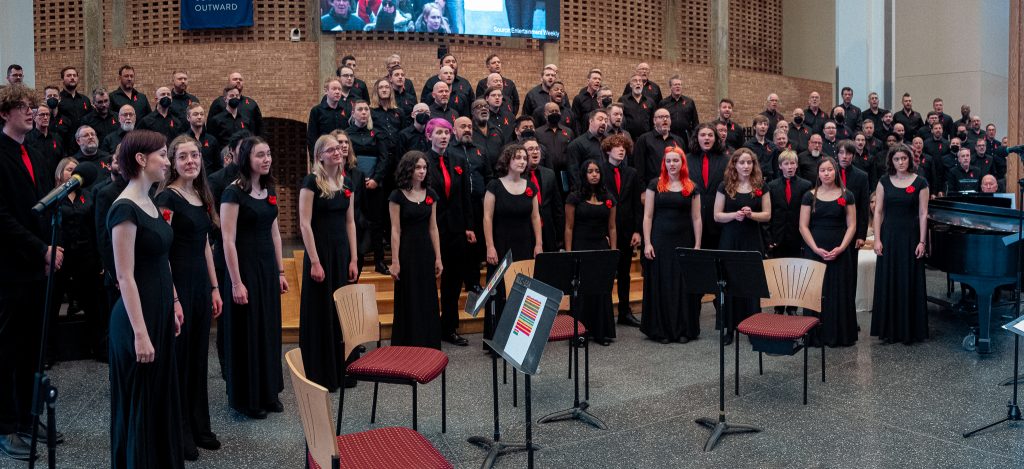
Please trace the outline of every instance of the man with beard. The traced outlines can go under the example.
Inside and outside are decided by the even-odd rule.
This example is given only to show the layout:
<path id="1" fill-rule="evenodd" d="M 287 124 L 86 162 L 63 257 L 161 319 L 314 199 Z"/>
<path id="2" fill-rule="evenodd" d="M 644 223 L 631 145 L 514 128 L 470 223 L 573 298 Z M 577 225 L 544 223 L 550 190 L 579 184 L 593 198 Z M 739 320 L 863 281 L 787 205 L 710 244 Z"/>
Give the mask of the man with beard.
<path id="1" fill-rule="evenodd" d="M 92 105 L 88 97 L 77 92 L 79 76 L 77 70 L 73 67 L 65 67 L 61 72 L 63 83 L 63 89 L 59 93 L 59 102 L 58 106 L 60 118 L 65 124 L 68 129 L 77 129 L 82 123 L 82 118 L 92 110 Z M 77 146 L 72 136 L 65 134 L 65 151 L 77 151 Z"/>
<path id="2" fill-rule="evenodd" d="M 101 143 L 101 149 L 108 153 L 113 154 L 126 133 L 134 130 L 137 117 L 135 107 L 130 104 L 125 104 L 120 107 L 118 115 L 118 119 L 119 127 L 117 131 L 106 136 Z"/>
<path id="3" fill-rule="evenodd" d="M 493 124 L 488 104 L 484 99 L 476 99 L 472 106 L 472 137 L 474 145 L 481 151 L 489 168 L 493 168 L 493 164 L 500 154 L 501 150 L 504 145 L 505 139 L 501 130 Z M 511 120 L 508 129 L 508 138 L 511 139 L 514 131 L 514 120 Z"/>
<path id="4" fill-rule="evenodd" d="M 605 130 L 608 125 L 608 113 L 602 110 L 594 110 L 588 118 L 588 131 L 573 140 L 567 148 L 567 163 L 565 168 L 557 168 L 552 165 L 549 158 L 543 163 L 554 170 L 560 182 L 560 190 L 564 200 L 566 195 L 577 187 L 580 181 L 579 176 L 579 165 L 590 159 L 600 161 L 604 159 L 604 154 L 601 148 L 601 142 L 605 135 Z"/>
<path id="5" fill-rule="evenodd" d="M 470 106 L 475 97 L 472 87 L 466 79 L 458 75 L 458 62 L 454 55 L 446 54 L 441 58 L 438 75 L 427 80 L 421 93 L 420 101 L 432 106 L 435 99 L 433 95 L 436 83 L 443 81 L 448 85 L 449 91 L 448 106 L 456 110 L 459 116 L 470 116 Z M 448 122 L 455 122 L 453 118 Z"/>
<path id="6" fill-rule="evenodd" d="M 890 111 L 879 107 L 879 95 L 875 92 L 870 92 L 868 98 L 869 108 L 862 111 L 861 115 L 862 117 L 862 130 L 863 128 L 863 121 L 870 120 L 874 122 L 876 128 L 881 126 L 882 122 L 882 116 Z"/>
<path id="7" fill-rule="evenodd" d="M 568 152 L 568 147 L 575 137 L 573 131 L 567 126 L 561 124 L 561 118 L 558 105 L 552 102 L 544 105 L 545 117 L 546 122 L 540 126 L 536 127 L 536 139 L 543 149 L 544 161 L 541 163 L 557 172 L 566 171 L 576 171 L 581 160 L 572 161 Z"/>
<path id="8" fill-rule="evenodd" d="M 430 119 L 430 111 L 429 106 L 424 103 L 419 103 L 414 106 L 411 114 L 412 124 L 400 131 L 399 136 L 400 148 L 403 155 L 407 152 L 415 150 L 425 152 L 429 149 L 429 143 L 426 138 L 424 130 L 426 124 Z"/>
<path id="9" fill-rule="evenodd" d="M 842 88 L 841 92 L 842 102 L 839 106 L 843 109 L 846 118 L 845 125 L 852 130 L 855 130 L 859 128 L 862 117 L 861 118 L 862 113 L 860 108 L 852 104 L 853 92 L 852 88 L 847 86 Z"/>
<path id="10" fill-rule="evenodd" d="M 471 119 L 467 117 L 458 117 L 454 127 L 454 142 L 450 144 L 449 151 L 453 154 L 458 154 L 467 164 L 470 199 L 470 205 L 466 210 L 472 210 L 474 220 L 483 220 L 483 200 L 487 183 L 492 177 L 491 167 L 482 150 L 474 144 L 474 125 Z M 482 289 L 480 285 L 480 268 L 485 256 L 484 242 L 468 243 L 466 254 L 462 259 L 463 282 L 466 290 L 478 292 Z M 476 239 L 483 240 L 482 223 L 476 223 L 473 228 Z"/>
<path id="11" fill-rule="evenodd" d="M 624 135 L 633 139 L 633 136 L 623 127 L 625 115 L 623 105 L 620 103 L 616 102 L 598 110 L 603 110 L 607 113 L 608 119 L 608 124 L 606 128 L 604 136 L 617 135 Z"/>
<path id="12" fill-rule="evenodd" d="M 908 143 L 909 141 L 904 124 L 897 122 L 893 124 L 892 135 L 896 137 L 897 143 Z"/>
<path id="13" fill-rule="evenodd" d="M 475 90 L 477 97 L 483 97 L 485 91 L 493 85 L 490 83 L 491 75 L 497 74 L 501 81 L 501 89 L 507 103 L 510 107 L 513 117 L 517 114 L 520 108 L 520 97 L 515 83 L 511 80 L 502 76 L 502 62 L 499 56 L 495 54 L 490 54 L 485 60 L 485 64 L 488 70 L 489 76 L 479 81 Z"/>
<path id="14" fill-rule="evenodd" d="M 984 140 L 986 136 L 982 128 L 980 115 L 971 115 L 967 129 L 967 137 L 965 143 L 972 147 L 977 140 Z"/>
<path id="15" fill-rule="evenodd" d="M 206 173 L 209 174 L 222 168 L 222 161 L 219 155 L 220 147 L 218 140 L 207 131 L 206 125 L 205 111 L 201 104 L 194 102 L 187 108 L 186 112 L 187 116 L 188 130 L 184 133 L 197 141 L 203 160 Z"/>
<path id="16" fill-rule="evenodd" d="M 179 120 L 183 122 L 187 120 L 187 111 L 190 105 L 196 103 L 200 102 L 197 97 L 187 92 L 189 80 L 188 73 L 182 70 L 175 70 L 172 74 L 172 89 L 171 96 L 172 102 L 170 107 L 171 111 Z"/>
<path id="17" fill-rule="evenodd" d="M 942 123 L 937 120 L 930 125 L 931 132 L 927 139 L 924 140 L 924 148 L 923 152 L 932 157 L 938 159 L 945 155 L 949 150 L 949 142 L 945 139 L 943 134 L 944 130 Z"/>
<path id="18" fill-rule="evenodd" d="M 542 149 L 540 145 L 533 137 L 523 139 L 522 144 L 527 151 L 528 161 L 528 169 L 522 176 L 531 181 L 538 190 L 538 198 L 539 208 L 542 224 L 542 243 L 544 252 L 555 252 L 562 247 L 562 239 L 564 235 L 564 206 L 561 193 L 558 189 L 559 184 L 555 172 L 551 169 L 542 165 Z"/>
<path id="19" fill-rule="evenodd" d="M 807 141 L 811 133 L 810 129 L 805 124 L 804 119 L 805 111 L 800 108 L 795 108 L 792 114 L 792 124 L 787 133 L 787 139 L 794 152 L 798 153 L 804 151 L 807 145 Z"/>
<path id="20" fill-rule="evenodd" d="M 24 76 L 24 72 L 23 67 L 17 64 L 10 64 L 7 69 L 7 75 L 6 77 L 9 85 L 19 84 L 23 83 Z"/>
<path id="21" fill-rule="evenodd" d="M 388 79 L 392 87 L 394 97 L 398 106 L 402 111 L 404 115 L 411 115 L 413 107 L 417 104 L 417 99 L 411 80 L 406 79 L 404 70 L 399 64 L 388 69 Z"/>
<path id="22" fill-rule="evenodd" d="M 881 125 L 876 126 L 875 137 L 884 142 L 886 141 L 889 136 L 893 134 L 895 130 L 893 122 L 893 114 L 890 110 L 882 114 Z"/>
<path id="23" fill-rule="evenodd" d="M 565 85 L 560 81 L 556 81 L 549 91 L 550 101 L 534 111 L 533 116 L 536 126 L 543 125 L 548 120 L 547 104 L 556 104 L 561 121 L 559 123 L 574 132 L 577 126 L 576 117 L 570 107 L 565 92 Z"/>
<path id="24" fill-rule="evenodd" d="M 307 122 L 307 149 L 312 156 L 315 142 L 320 136 L 328 134 L 337 129 L 344 129 L 348 128 L 351 111 L 351 101 L 342 101 L 344 85 L 340 82 L 345 79 L 329 78 L 324 85 L 325 96 L 322 102 L 311 109 Z M 343 73 L 347 73 L 348 68 L 343 68 Z"/>
<path id="25" fill-rule="evenodd" d="M 515 119 L 514 140 L 507 143 L 517 142 L 515 143 L 521 143 L 524 138 L 535 138 L 536 133 L 534 123 L 532 117 L 523 115 L 521 115 Z"/>
<path id="26" fill-rule="evenodd" d="M 744 144 L 744 128 L 740 125 L 735 123 L 731 120 L 734 104 L 732 100 L 728 98 L 722 98 L 719 103 L 718 121 L 724 123 L 727 128 L 727 137 L 723 145 L 733 149 L 738 149 Z M 805 115 L 805 125 L 807 124 Z"/>
<path id="27" fill-rule="evenodd" d="M 111 106 L 111 101 L 105 89 L 101 87 L 97 87 L 92 93 L 93 111 L 83 117 L 82 121 L 84 125 L 88 125 L 95 130 L 99 141 L 102 141 L 106 136 L 116 132 L 119 127 L 117 116 L 110 112 Z"/>
<path id="28" fill-rule="evenodd" d="M 97 168 L 102 170 L 101 177 L 105 177 L 109 176 L 109 170 L 111 162 L 111 155 L 99 149 L 99 142 L 95 130 L 85 124 L 76 131 L 75 136 L 76 141 L 80 149 L 72 157 L 78 160 L 79 164 L 89 162 L 95 164 Z"/>
<path id="29" fill-rule="evenodd" d="M 912 109 L 912 98 L 909 93 L 904 93 L 902 97 L 902 109 L 893 116 L 894 123 L 899 123 L 903 124 L 907 136 L 916 136 L 919 128 L 924 124 L 920 114 Z"/>
<path id="30" fill-rule="evenodd" d="M 153 111 L 146 95 L 136 90 L 134 86 L 135 82 L 135 71 L 131 66 L 126 64 L 120 67 L 118 72 L 120 85 L 118 89 L 109 94 L 111 109 L 118 109 L 127 104 L 133 107 L 137 116 L 146 116 Z"/>
<path id="31" fill-rule="evenodd" d="M 576 116 L 586 116 L 592 111 L 601 107 L 598 96 L 602 87 L 603 75 L 600 69 L 594 68 L 589 71 L 587 75 L 587 85 L 579 90 L 577 96 L 573 99 L 571 107 Z M 578 127 L 577 131 L 584 131 L 586 130 Z M 583 122 L 578 122 L 578 126 L 582 126 Z"/>
<path id="32" fill-rule="evenodd" d="M 223 99 L 227 104 L 224 111 L 216 115 L 211 116 L 209 120 L 208 129 L 218 140 L 225 141 L 238 131 L 245 130 L 252 132 L 251 129 L 255 128 L 255 124 L 248 119 L 251 115 L 244 114 L 241 110 L 242 103 L 239 90 L 235 87 L 229 85 L 224 88 L 224 94 Z"/>
<path id="33" fill-rule="evenodd" d="M 671 117 L 668 110 L 660 108 L 654 112 L 654 129 L 639 136 L 634 146 L 629 164 L 636 169 L 640 181 L 648 181 L 659 176 L 666 148 L 671 147 L 686 148 L 687 139 L 670 132 L 671 126 Z M 607 158 L 602 158 L 597 161 L 601 161 Z"/>
<path id="34" fill-rule="evenodd" d="M 343 68 L 348 68 L 353 74 L 352 78 L 351 91 L 355 98 L 363 99 L 369 102 L 370 99 L 367 86 L 365 82 L 355 76 L 356 66 L 356 60 L 354 56 L 350 55 L 346 55 L 341 60 L 341 64 L 336 70 L 336 75 L 340 77 L 342 73 Z"/>
<path id="35" fill-rule="evenodd" d="M 699 119 L 695 104 L 692 98 L 683 95 L 683 83 L 680 75 L 674 75 L 669 79 L 670 95 L 659 103 L 659 107 L 667 109 L 670 113 L 672 124 L 671 132 L 688 140 L 693 137 L 693 133 L 699 124 Z"/>
<path id="36" fill-rule="evenodd" d="M 34 116 L 34 128 L 26 135 L 25 140 L 26 144 L 34 146 L 38 152 L 42 155 L 44 163 L 51 174 L 54 172 L 59 162 L 65 155 L 61 139 L 50 127 L 51 119 L 51 110 L 46 104 L 37 107 Z"/>
<path id="37" fill-rule="evenodd" d="M 450 104 L 450 87 L 443 81 L 436 81 L 433 86 L 433 91 L 431 94 L 432 100 L 432 104 L 429 105 L 431 118 L 441 118 L 446 120 L 452 125 L 459 114 Z"/>
<path id="38" fill-rule="evenodd" d="M 862 132 L 865 138 L 865 151 L 872 155 L 880 151 L 884 146 L 883 142 L 875 136 L 875 132 L 876 124 L 874 120 L 865 118 L 862 122 Z"/>
<path id="39" fill-rule="evenodd" d="M 954 131 L 957 124 L 962 124 L 966 125 L 969 124 L 970 117 L 971 113 L 971 109 L 969 105 L 965 104 L 960 107 L 961 114 L 961 118 L 955 121 L 954 122 Z"/>
<path id="40" fill-rule="evenodd" d="M 798 155 L 798 164 L 799 168 L 798 172 L 800 177 L 809 181 L 817 180 L 817 166 L 820 159 L 823 155 L 822 150 L 822 144 L 823 140 L 821 134 L 814 133 L 808 138 L 808 149 Z"/>
<path id="41" fill-rule="evenodd" d="M 251 125 L 246 128 L 253 136 L 262 136 L 262 115 L 261 110 L 256 100 L 244 94 L 244 79 L 241 73 L 235 71 L 229 75 L 228 80 L 229 86 L 234 86 L 238 91 L 238 96 L 239 102 L 236 108 L 238 113 Z M 222 97 L 214 100 L 211 104 L 209 111 L 209 117 L 208 121 L 212 122 L 213 118 L 226 110 L 227 99 Z"/>
<path id="42" fill-rule="evenodd" d="M 649 98 L 652 102 L 656 104 L 662 101 L 663 97 L 660 87 L 655 83 L 649 80 L 649 76 L 651 69 L 650 65 L 646 63 L 639 63 L 634 70 L 634 75 L 641 77 L 641 92 L 643 96 Z M 633 90 L 633 83 L 631 78 L 629 83 L 625 84 L 622 96 L 624 97 L 630 95 Z"/>
<path id="43" fill-rule="evenodd" d="M 547 64 L 543 69 L 541 75 L 541 83 L 530 90 L 525 97 L 522 108 L 522 115 L 532 116 L 534 111 L 539 107 L 550 101 L 549 92 L 552 85 L 557 81 L 558 67 L 553 64 Z"/>
<path id="44" fill-rule="evenodd" d="M 172 101 L 170 95 L 170 88 L 166 87 L 161 87 L 156 90 L 157 105 L 154 111 L 140 120 L 138 128 L 142 129 L 155 131 L 164 135 L 169 142 L 184 130 L 184 124 L 170 112 L 170 106 Z"/>
<path id="45" fill-rule="evenodd" d="M 501 138 L 501 145 L 505 142 L 510 141 L 514 133 L 515 117 L 511 112 L 510 105 L 504 102 L 504 98 L 502 90 L 496 87 L 490 87 L 481 97 L 484 102 L 484 106 L 487 110 L 489 124 L 493 127 L 498 130 Z M 475 117 L 476 111 L 471 111 Z"/>
<path id="46" fill-rule="evenodd" d="M 614 222 L 616 227 L 616 244 L 619 254 L 616 271 L 618 306 L 618 324 L 636 327 L 640 327 L 640 322 L 632 313 L 629 302 L 630 286 L 630 274 L 634 249 L 640 247 L 643 215 L 643 208 L 641 204 L 641 193 L 646 189 L 636 171 L 625 163 L 625 158 L 631 151 L 632 142 L 624 136 L 611 136 L 602 142 L 602 150 L 607 156 L 599 161 L 603 175 L 602 182 L 609 194 L 613 196 L 618 203 Z M 663 129 L 667 135 L 670 122 L 669 111 L 660 108 L 655 115 L 655 129 Z"/>
<path id="47" fill-rule="evenodd" d="M 770 93 L 766 99 L 765 106 L 765 110 L 760 113 L 760 115 L 765 116 L 768 120 L 769 126 L 768 131 L 768 135 L 773 135 L 778 122 L 782 117 L 778 111 L 779 99 L 776 93 Z"/>
<path id="48" fill-rule="evenodd" d="M 366 24 L 360 17 L 353 12 L 353 5 L 351 0 L 330 0 L 331 11 L 321 16 L 321 29 L 327 31 L 363 31 Z"/>
<path id="49" fill-rule="evenodd" d="M 929 111 L 925 118 L 925 123 L 918 130 L 917 134 L 915 135 L 920 137 L 926 141 L 931 135 L 932 131 L 932 127 L 934 123 L 940 123 L 940 117 L 937 113 L 933 111 Z"/>
<path id="50" fill-rule="evenodd" d="M 827 115 L 820 107 L 820 94 L 813 90 L 809 95 L 807 107 L 804 114 L 804 125 L 808 127 L 812 133 L 820 133 L 822 130 L 827 119 Z"/>
<path id="51" fill-rule="evenodd" d="M 848 117 L 846 116 L 846 112 L 842 106 L 835 106 L 831 112 L 830 118 L 836 125 L 836 140 L 844 140 L 851 139 L 854 131 L 850 124 Z"/>
<path id="52" fill-rule="evenodd" d="M 625 117 L 625 122 L 623 126 L 631 136 L 640 136 L 650 131 L 653 126 L 653 115 L 656 105 L 654 101 L 643 94 L 644 87 L 643 78 L 639 75 L 634 74 L 630 80 L 632 92 L 619 98 L 622 104 Z"/>
<path id="53" fill-rule="evenodd" d="M 952 134 L 954 129 L 952 117 L 944 113 L 944 101 L 940 98 L 935 98 L 933 101 L 933 111 L 939 115 L 939 119 L 943 126 L 943 136 L 948 139 Z"/>

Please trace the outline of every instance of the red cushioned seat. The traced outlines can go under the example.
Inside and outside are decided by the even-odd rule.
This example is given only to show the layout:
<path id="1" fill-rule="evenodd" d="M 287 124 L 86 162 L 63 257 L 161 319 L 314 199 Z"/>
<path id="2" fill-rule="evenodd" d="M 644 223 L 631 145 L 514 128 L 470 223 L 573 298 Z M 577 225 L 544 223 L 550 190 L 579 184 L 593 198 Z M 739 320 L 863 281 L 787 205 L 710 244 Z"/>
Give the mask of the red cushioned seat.
<path id="1" fill-rule="evenodd" d="M 341 466 L 345 468 L 385 469 L 430 468 L 449 468 L 453 467 L 426 438 L 412 429 L 401 427 L 387 427 L 337 437 Z M 310 468 L 321 469 L 319 465 L 307 454 Z"/>
<path id="2" fill-rule="evenodd" d="M 398 346 L 390 346 L 376 349 L 370 351 L 347 367 L 347 373 L 354 375 L 362 375 L 414 380 L 421 384 L 429 383 L 443 372 L 448 363 L 448 357 L 439 350 L 429 348 Z"/>
<path id="3" fill-rule="evenodd" d="M 780 340 L 794 340 L 802 337 L 819 324 L 820 320 L 814 317 L 802 316 L 790 316 L 768 313 L 757 313 L 741 322 L 737 327 L 738 332 L 748 336 Z"/>
<path id="4" fill-rule="evenodd" d="M 574 335 L 573 317 L 570 315 L 566 315 L 557 315 L 554 321 L 550 332 L 548 342 L 558 341 L 563 341 L 572 339 Z M 583 336 L 586 334 L 587 330 L 583 323 L 579 321 L 578 330 L 578 335 Z"/>

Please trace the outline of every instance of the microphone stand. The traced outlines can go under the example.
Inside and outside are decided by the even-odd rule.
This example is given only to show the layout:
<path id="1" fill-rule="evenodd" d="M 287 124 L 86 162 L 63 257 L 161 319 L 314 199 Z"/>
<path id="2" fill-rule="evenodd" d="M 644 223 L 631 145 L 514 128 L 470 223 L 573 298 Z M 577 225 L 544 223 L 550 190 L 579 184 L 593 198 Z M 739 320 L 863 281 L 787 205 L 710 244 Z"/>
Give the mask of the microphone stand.
<path id="1" fill-rule="evenodd" d="M 50 469 L 56 468 L 56 425 L 55 410 L 58 391 L 52 384 L 44 369 L 44 359 L 47 348 L 48 333 L 53 295 L 54 278 L 56 274 L 57 235 L 59 231 L 62 219 L 60 208 L 58 204 L 52 208 L 53 212 L 51 216 L 50 259 L 49 258 L 50 271 L 47 276 L 46 295 L 44 303 L 43 319 L 40 345 L 34 382 L 32 408 L 31 447 L 29 459 L 29 469 L 35 469 L 40 420 L 43 411 L 42 406 L 45 401 L 47 418 L 47 437 L 48 465 Z"/>

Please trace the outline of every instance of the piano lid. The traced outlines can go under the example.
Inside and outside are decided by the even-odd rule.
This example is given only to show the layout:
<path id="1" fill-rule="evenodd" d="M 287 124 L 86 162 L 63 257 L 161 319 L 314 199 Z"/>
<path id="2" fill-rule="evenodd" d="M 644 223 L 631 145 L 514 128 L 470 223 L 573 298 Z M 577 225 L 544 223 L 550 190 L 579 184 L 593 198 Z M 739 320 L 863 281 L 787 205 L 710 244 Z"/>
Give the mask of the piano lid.
<path id="1" fill-rule="evenodd" d="M 970 229 L 993 232 L 993 234 L 1002 233 L 1016 233 L 1018 229 L 1020 212 L 1009 207 L 1010 200 L 988 196 L 950 196 L 929 201 L 929 212 L 928 217 L 932 222 Z"/>

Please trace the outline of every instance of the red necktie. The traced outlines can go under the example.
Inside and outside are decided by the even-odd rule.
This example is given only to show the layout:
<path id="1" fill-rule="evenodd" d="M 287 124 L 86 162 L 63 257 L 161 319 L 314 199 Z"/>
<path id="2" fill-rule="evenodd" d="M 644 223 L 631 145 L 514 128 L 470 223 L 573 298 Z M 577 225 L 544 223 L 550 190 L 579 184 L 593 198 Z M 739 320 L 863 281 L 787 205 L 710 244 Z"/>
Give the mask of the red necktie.
<path id="1" fill-rule="evenodd" d="M 841 177 L 844 187 L 847 183 L 846 182 L 846 171 L 844 167 L 842 170 L 841 168 Z"/>
<path id="2" fill-rule="evenodd" d="M 537 189 L 537 196 L 538 204 L 541 204 L 542 198 L 541 200 L 540 184 L 536 175 L 536 170 L 532 171 L 531 172 L 531 181 Z"/>
<path id="3" fill-rule="evenodd" d="M 20 145 L 22 160 L 32 180 L 33 184 L 35 184 L 34 172 L 31 160 L 24 145 Z"/>
<path id="4" fill-rule="evenodd" d="M 439 155 L 440 166 L 442 173 L 444 181 L 445 189 L 445 193 L 446 197 L 450 196 L 451 180 L 448 170 L 447 170 L 443 155 Z"/>
<path id="5" fill-rule="evenodd" d="M 791 202 L 792 195 L 791 184 L 791 179 L 787 178 L 786 181 L 785 195 L 787 204 Z"/>
<path id="6" fill-rule="evenodd" d="M 621 193 L 621 178 L 620 171 L 618 167 L 613 167 L 614 172 L 616 191 L 616 195 L 622 194 Z"/>
<path id="7" fill-rule="evenodd" d="M 702 160 L 702 175 L 703 179 L 704 187 L 707 188 L 709 181 L 709 159 L 707 154 L 705 153 Z"/>

